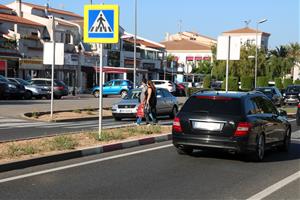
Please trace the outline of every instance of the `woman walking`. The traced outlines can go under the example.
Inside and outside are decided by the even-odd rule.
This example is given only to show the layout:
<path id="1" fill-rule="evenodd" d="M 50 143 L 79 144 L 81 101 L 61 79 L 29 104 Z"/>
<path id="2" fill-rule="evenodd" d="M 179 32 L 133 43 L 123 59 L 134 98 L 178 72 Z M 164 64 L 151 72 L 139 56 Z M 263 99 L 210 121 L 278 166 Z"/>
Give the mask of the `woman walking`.
<path id="1" fill-rule="evenodd" d="M 156 93 L 156 89 L 152 81 L 148 80 L 147 83 L 147 90 L 145 94 L 146 98 L 145 111 L 146 124 L 149 124 L 149 118 L 151 118 L 152 122 L 152 124 L 156 124 L 157 123 L 156 114 L 156 108 L 157 100 Z"/>

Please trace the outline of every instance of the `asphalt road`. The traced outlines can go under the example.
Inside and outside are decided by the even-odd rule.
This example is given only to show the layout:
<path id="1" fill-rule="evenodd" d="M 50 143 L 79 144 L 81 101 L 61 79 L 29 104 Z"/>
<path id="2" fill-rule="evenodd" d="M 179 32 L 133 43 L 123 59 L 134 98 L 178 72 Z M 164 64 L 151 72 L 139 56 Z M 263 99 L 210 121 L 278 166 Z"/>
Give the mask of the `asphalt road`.
<path id="1" fill-rule="evenodd" d="M 300 170 L 300 140 L 293 138 L 290 153 L 281 153 L 276 150 L 268 151 L 264 162 L 258 163 L 252 162 L 245 158 L 220 151 L 197 151 L 192 156 L 178 155 L 170 142 L 155 144 L 77 159 L 9 172 L 0 174 L 0 199 L 126 199 L 246 199 L 261 192 Z M 267 199 L 300 199 L 299 176 L 296 180 L 280 187 L 268 194 Z"/>
<path id="2" fill-rule="evenodd" d="M 36 137 L 55 135 L 57 134 L 74 132 L 83 131 L 87 131 L 94 130 L 98 128 L 98 120 L 94 120 L 73 122 L 60 122 L 56 123 L 31 121 L 22 119 L 13 119 L 2 117 L 0 115 L 0 141 L 5 141 L 25 139 Z M 115 128 L 123 126 L 134 125 L 136 119 L 124 119 L 121 121 L 116 121 L 113 119 L 104 119 L 102 122 L 103 128 Z M 159 124 L 170 125 L 172 124 L 172 120 L 167 117 L 159 117 L 158 120 Z"/>

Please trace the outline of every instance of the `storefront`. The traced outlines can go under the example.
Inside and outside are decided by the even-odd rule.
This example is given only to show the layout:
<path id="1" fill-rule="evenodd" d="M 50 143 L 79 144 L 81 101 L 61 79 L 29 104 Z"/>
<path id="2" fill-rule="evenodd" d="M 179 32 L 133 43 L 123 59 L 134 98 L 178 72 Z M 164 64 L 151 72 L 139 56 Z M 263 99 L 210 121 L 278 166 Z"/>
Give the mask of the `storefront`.
<path id="1" fill-rule="evenodd" d="M 41 78 L 46 77 L 45 71 L 45 67 L 43 64 L 43 60 L 41 59 L 23 59 L 23 58 L 19 60 L 19 77 L 25 79 L 25 80 L 29 80 L 32 78 Z"/>

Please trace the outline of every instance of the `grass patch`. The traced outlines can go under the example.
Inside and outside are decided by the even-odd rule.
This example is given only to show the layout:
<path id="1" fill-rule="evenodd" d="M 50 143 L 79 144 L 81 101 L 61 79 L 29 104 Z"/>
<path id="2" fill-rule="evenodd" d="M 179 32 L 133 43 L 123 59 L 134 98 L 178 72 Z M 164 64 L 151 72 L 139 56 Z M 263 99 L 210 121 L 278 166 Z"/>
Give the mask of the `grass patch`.
<path id="1" fill-rule="evenodd" d="M 70 136 L 57 136 L 48 141 L 48 144 L 50 148 L 50 150 L 68 150 L 75 149 L 76 146 L 78 146 L 78 142 L 73 138 Z"/>
<path id="2" fill-rule="evenodd" d="M 40 150 L 36 147 L 33 146 L 29 144 L 25 144 L 24 146 L 20 146 L 15 144 L 11 144 L 10 146 L 9 144 L 7 151 L 7 155 L 11 157 L 18 157 L 24 155 L 29 155 L 38 153 Z"/>
<path id="3" fill-rule="evenodd" d="M 76 109 L 72 111 L 75 113 L 79 113 L 78 114 L 82 113 L 80 109 Z"/>
<path id="4" fill-rule="evenodd" d="M 95 115 L 92 111 L 88 110 L 87 113 L 89 115 Z"/>
<path id="5" fill-rule="evenodd" d="M 38 112 L 32 112 L 31 116 L 34 118 L 38 118 L 39 114 Z"/>

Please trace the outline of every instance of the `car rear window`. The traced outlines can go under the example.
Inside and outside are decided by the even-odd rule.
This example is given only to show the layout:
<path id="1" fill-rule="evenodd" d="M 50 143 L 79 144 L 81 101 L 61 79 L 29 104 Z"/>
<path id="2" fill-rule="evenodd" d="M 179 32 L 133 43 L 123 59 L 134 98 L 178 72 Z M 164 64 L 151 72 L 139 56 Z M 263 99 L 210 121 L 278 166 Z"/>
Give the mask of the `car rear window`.
<path id="1" fill-rule="evenodd" d="M 182 109 L 183 112 L 201 113 L 208 114 L 230 115 L 231 116 L 239 115 L 242 113 L 241 104 L 241 99 L 237 98 L 232 98 L 222 97 L 216 96 L 218 97 L 211 96 L 205 97 L 207 96 L 191 96 L 184 105 Z"/>
<path id="2" fill-rule="evenodd" d="M 289 92 L 300 93 L 300 87 L 298 86 L 291 86 L 287 88 L 286 92 Z"/>

